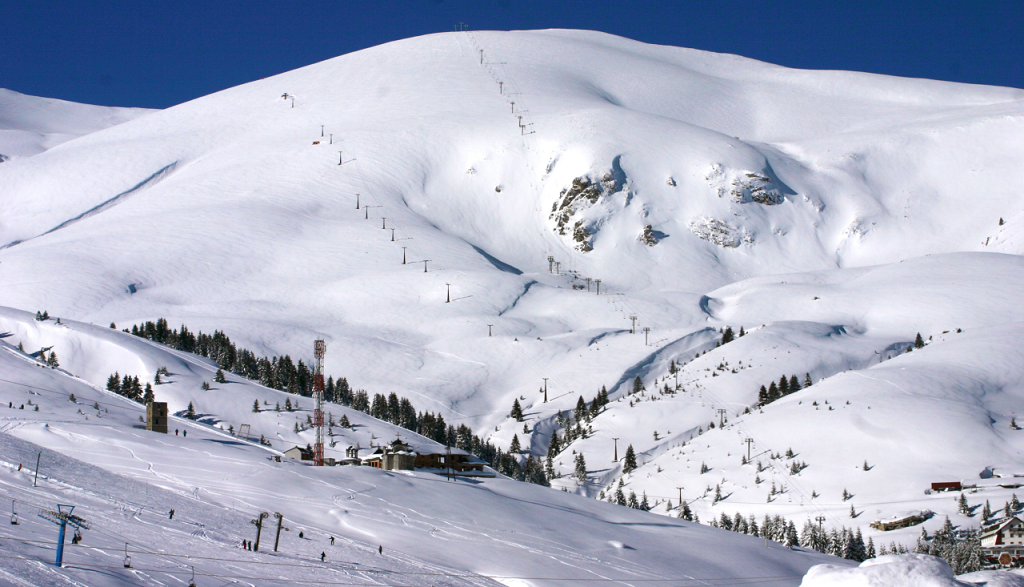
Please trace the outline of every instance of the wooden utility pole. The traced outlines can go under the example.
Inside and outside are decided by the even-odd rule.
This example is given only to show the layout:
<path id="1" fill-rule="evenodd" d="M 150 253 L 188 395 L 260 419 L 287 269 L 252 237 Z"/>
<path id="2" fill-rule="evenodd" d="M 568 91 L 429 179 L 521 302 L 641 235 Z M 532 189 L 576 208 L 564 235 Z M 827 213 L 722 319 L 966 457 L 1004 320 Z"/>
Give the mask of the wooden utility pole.
<path id="1" fill-rule="evenodd" d="M 386 229 L 386 217 L 382 217 L 382 229 Z"/>
<path id="2" fill-rule="evenodd" d="M 321 125 L 321 137 L 325 136 L 324 131 L 324 129 L 325 125 Z"/>
<path id="3" fill-rule="evenodd" d="M 450 283 L 446 283 L 447 291 L 446 303 L 450 303 L 451 299 L 450 298 Z"/>
<path id="4" fill-rule="evenodd" d="M 357 196 L 357 200 L 356 209 L 360 209 L 360 194 L 358 193 L 355 195 Z"/>
<path id="5" fill-rule="evenodd" d="M 41 457 L 41 452 L 39 452 L 37 456 L 37 462 L 34 475 L 33 487 L 37 487 L 38 476 Z"/>
<path id="6" fill-rule="evenodd" d="M 407 264 L 406 255 L 406 251 L 407 247 L 404 246 L 402 247 L 403 251 L 403 256 L 402 265 Z"/>
<path id="7" fill-rule="evenodd" d="M 679 500 L 680 508 L 683 504 L 683 502 L 681 494 L 683 487 L 677 487 L 677 488 L 679 492 Z"/>
<path id="8" fill-rule="evenodd" d="M 278 552 L 279 540 L 282 529 L 288 530 L 287 528 L 283 528 L 283 516 L 280 512 L 275 512 L 274 515 L 278 521 L 274 547 L 274 552 Z"/>
<path id="9" fill-rule="evenodd" d="M 392 233 L 391 237 L 391 241 L 394 242 L 395 242 L 395 228 L 391 228 Z"/>
<path id="10" fill-rule="evenodd" d="M 339 166 L 343 164 L 343 151 L 339 151 Z"/>
<path id="11" fill-rule="evenodd" d="M 256 519 L 251 520 L 251 523 L 257 527 L 257 535 L 255 543 L 253 549 L 254 552 L 259 550 L 260 539 L 261 535 L 263 520 L 270 516 L 267 512 L 261 512 Z"/>
<path id="12" fill-rule="evenodd" d="M 543 403 L 547 403 L 548 399 L 548 391 L 547 384 L 548 378 L 543 378 L 544 382 L 544 386 L 543 390 L 544 398 Z"/>
<path id="13" fill-rule="evenodd" d="M 747 445 L 748 451 L 747 460 L 749 463 L 751 456 L 751 452 L 750 454 L 751 446 L 754 441 L 753 439 L 748 437 L 744 441 Z"/>
<path id="14" fill-rule="evenodd" d="M 431 260 L 423 260 L 424 264 L 424 273 L 427 273 L 427 263 Z"/>
<path id="15" fill-rule="evenodd" d="M 488 324 L 488 330 L 489 328 L 488 336 L 491 337 L 492 335 L 492 326 L 494 325 Z"/>
<path id="16" fill-rule="evenodd" d="M 617 440 L 620 438 L 613 438 L 614 444 L 614 455 L 613 462 L 618 462 L 617 447 Z"/>
<path id="17" fill-rule="evenodd" d="M 329 144 L 333 144 L 333 134 L 331 133 L 329 134 L 330 140 Z"/>

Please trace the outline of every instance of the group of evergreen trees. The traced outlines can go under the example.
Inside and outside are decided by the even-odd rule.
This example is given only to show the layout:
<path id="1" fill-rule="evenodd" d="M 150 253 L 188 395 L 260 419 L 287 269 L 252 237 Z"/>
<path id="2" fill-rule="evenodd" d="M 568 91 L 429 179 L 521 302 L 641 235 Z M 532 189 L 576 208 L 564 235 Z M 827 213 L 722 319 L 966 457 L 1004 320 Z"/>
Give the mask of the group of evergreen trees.
<path id="1" fill-rule="evenodd" d="M 609 402 L 607 389 L 603 385 L 594 398 L 588 403 L 580 395 L 573 411 L 559 412 L 556 418 L 557 428 L 552 432 L 544 466 L 544 472 L 550 478 L 555 476 L 554 465 L 554 459 L 573 442 L 577 439 L 584 439 L 593 433 L 592 422 Z M 513 413 L 519 404 L 516 399 L 513 406 Z M 579 459 L 574 463 L 577 470 L 580 466 Z M 585 482 L 585 473 L 584 478 L 581 483 Z M 581 476 L 576 474 L 577 479 Z"/>
<path id="2" fill-rule="evenodd" d="M 123 378 L 116 372 L 108 377 L 106 389 L 110 391 L 137 402 L 144 404 L 154 401 L 154 395 L 152 386 L 148 381 L 143 389 L 138 376 L 130 376 L 126 374 Z"/>
<path id="3" fill-rule="evenodd" d="M 860 562 L 876 556 L 875 546 L 870 538 L 865 544 L 861 531 L 846 528 L 825 530 L 807 520 L 799 534 L 794 523 L 779 515 L 771 516 L 766 514 L 759 525 L 753 513 L 747 519 L 738 513 L 731 517 L 723 512 L 718 520 L 712 519 L 710 525 L 714 527 L 768 539 L 790 547 L 799 546 L 835 556 Z M 686 518 L 684 510 L 679 516 Z M 899 548 L 893 545 L 894 550 Z"/>
<path id="4" fill-rule="evenodd" d="M 918 541 L 914 552 L 943 558 L 957 575 L 981 570 L 984 564 L 984 556 L 981 545 L 976 532 L 972 530 L 957 532 L 947 517 L 942 527 L 932 537 L 928 537 L 927 533 L 922 527 L 922 536 Z"/>
<path id="5" fill-rule="evenodd" d="M 441 415 L 428 412 L 418 412 L 408 399 L 393 392 L 389 395 L 375 394 L 372 400 L 365 390 L 352 390 L 346 378 L 335 379 L 331 375 L 325 383 L 324 400 L 343 405 L 420 434 L 439 443 L 459 448 L 477 456 L 488 463 L 500 473 L 518 480 L 547 485 L 547 478 L 540 464 L 530 456 L 521 464 L 518 456 L 503 452 L 492 444 L 481 440 L 468 426 L 447 424 Z M 287 355 L 280 357 L 259 357 L 247 349 L 237 347 L 224 332 L 215 330 L 213 335 L 192 332 L 183 324 L 179 330 L 169 328 L 167 320 L 162 318 L 155 322 L 149 321 L 141 325 L 135 325 L 124 331 L 171 347 L 175 349 L 200 355 L 215 360 L 220 368 L 268 387 L 307 397 L 312 395 L 313 373 L 301 359 L 296 363 Z M 253 411 L 259 410 L 258 401 Z"/>
<path id="6" fill-rule="evenodd" d="M 631 490 L 627 498 L 624 492 L 624 483 L 621 478 L 615 490 L 606 495 L 603 490 L 598 498 L 605 499 L 609 502 L 626 507 L 647 511 L 651 510 L 653 506 L 649 502 L 645 492 L 642 493 L 642 497 L 638 499 L 635 493 Z M 689 513 L 689 507 L 685 510 Z"/>
<path id="7" fill-rule="evenodd" d="M 796 375 L 792 375 L 787 379 L 786 375 L 781 376 L 777 384 L 773 380 L 767 388 L 763 384 L 760 388 L 758 396 L 758 407 L 762 407 L 778 399 L 812 385 L 812 380 L 807 372 L 802 386 Z"/>

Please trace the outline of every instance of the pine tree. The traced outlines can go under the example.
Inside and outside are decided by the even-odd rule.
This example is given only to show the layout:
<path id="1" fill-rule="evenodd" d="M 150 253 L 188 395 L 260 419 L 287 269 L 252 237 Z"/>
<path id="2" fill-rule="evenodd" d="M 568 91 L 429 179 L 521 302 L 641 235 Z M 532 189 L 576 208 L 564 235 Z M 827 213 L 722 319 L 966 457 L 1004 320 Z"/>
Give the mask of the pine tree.
<path id="1" fill-rule="evenodd" d="M 876 550 L 875 546 L 871 537 L 869 537 L 867 543 L 866 550 L 865 554 L 866 558 L 865 560 L 876 558 Z"/>
<path id="2" fill-rule="evenodd" d="M 285 411 L 290 412 L 294 409 L 293 408 L 291 403 L 290 398 L 286 398 L 285 407 Z"/>
<path id="3" fill-rule="evenodd" d="M 766 389 L 764 385 L 761 385 L 758 396 L 758 407 L 762 407 L 770 402 L 770 398 Z"/>
<path id="4" fill-rule="evenodd" d="M 785 396 L 789 394 L 789 386 L 788 379 L 783 375 L 779 381 L 778 387 L 780 396 Z"/>
<path id="5" fill-rule="evenodd" d="M 621 506 L 627 506 L 628 504 L 627 500 L 624 494 L 622 487 L 621 486 L 616 489 L 614 496 L 615 503 Z"/>
<path id="6" fill-rule="evenodd" d="M 781 397 L 779 391 L 777 384 L 774 381 L 769 384 L 768 393 L 769 403 Z"/>
<path id="7" fill-rule="evenodd" d="M 853 505 L 851 505 L 850 508 L 850 516 L 851 518 L 855 518 L 857 517 L 857 513 Z"/>
<path id="8" fill-rule="evenodd" d="M 731 327 L 726 327 L 721 339 L 721 344 L 723 345 L 728 343 L 734 340 L 734 333 Z"/>
<path id="9" fill-rule="evenodd" d="M 156 385 L 160 385 L 162 383 L 160 370 L 159 372 L 159 369 L 155 374 L 153 383 Z"/>
<path id="10" fill-rule="evenodd" d="M 155 401 L 155 396 L 151 384 L 147 382 L 145 389 L 145 392 L 143 398 L 143 403 L 147 404 L 151 403 Z"/>
<path id="11" fill-rule="evenodd" d="M 339 422 L 339 425 L 344 428 L 350 428 L 351 426 L 349 419 L 347 418 L 347 414 L 343 414 Z"/>
<path id="12" fill-rule="evenodd" d="M 958 500 L 958 513 L 968 516 L 971 514 L 970 507 L 968 503 L 965 494 L 961 493 Z"/>
<path id="13" fill-rule="evenodd" d="M 634 381 L 632 393 L 635 394 L 643 392 L 645 389 L 641 377 L 637 376 Z"/>
<path id="14" fill-rule="evenodd" d="M 804 381 L 803 388 L 807 388 L 813 385 L 813 383 L 811 377 L 809 373 L 806 373 Z"/>
<path id="15" fill-rule="evenodd" d="M 75 403 L 77 403 L 77 399 L 73 392 L 71 393 L 69 397 L 69 401 Z"/>
<path id="16" fill-rule="evenodd" d="M 719 484 L 716 484 L 714 497 L 713 498 L 713 504 L 717 503 L 722 500 L 722 496 L 721 489 Z"/>
<path id="17" fill-rule="evenodd" d="M 1011 509 L 1015 512 L 1021 509 L 1021 505 L 1015 493 L 1013 493 L 1010 502 Z"/>
<path id="18" fill-rule="evenodd" d="M 524 417 L 520 403 L 518 398 L 516 398 L 513 403 L 513 405 L 509 416 L 518 422 L 522 422 L 524 419 Z"/>
<path id="19" fill-rule="evenodd" d="M 623 473 L 627 474 L 633 471 L 637 468 L 636 456 L 631 443 L 627 448 L 623 461 Z"/>
<path id="20" fill-rule="evenodd" d="M 48 365 L 55 368 L 60 366 L 55 351 L 52 351 L 46 361 Z"/>
<path id="21" fill-rule="evenodd" d="M 635 509 L 639 509 L 639 503 L 634 491 L 630 491 L 629 497 L 627 503 L 629 508 Z"/>
<path id="22" fill-rule="evenodd" d="M 586 463 L 582 452 L 576 455 L 574 476 L 578 484 L 582 485 L 586 483 L 587 479 Z"/>
<path id="23" fill-rule="evenodd" d="M 925 344 L 922 337 L 920 333 L 917 333 L 914 343 L 914 348 L 917 349 L 924 348 Z"/>
<path id="24" fill-rule="evenodd" d="M 562 448 L 557 431 L 553 431 L 549 444 L 547 455 L 548 457 L 553 458 L 557 456 L 561 452 Z"/>
<path id="25" fill-rule="evenodd" d="M 259 402 L 258 400 L 254 400 L 254 402 L 252 410 L 255 414 L 260 412 L 260 407 Z"/>
<path id="26" fill-rule="evenodd" d="M 800 382 L 795 374 L 790 377 L 789 382 L 789 393 L 794 393 L 801 390 Z"/>
<path id="27" fill-rule="evenodd" d="M 192 402 L 190 402 L 187 408 L 185 417 L 191 420 L 195 420 L 196 414 Z"/>
<path id="28" fill-rule="evenodd" d="M 218 369 L 215 374 L 214 379 L 215 382 L 220 383 L 226 383 L 226 379 L 224 374 L 222 370 Z"/>
<path id="29" fill-rule="evenodd" d="M 203 382 L 201 385 L 201 389 L 205 391 L 207 391 L 210 389 L 210 385 L 208 382 L 204 381 Z"/>
<path id="30" fill-rule="evenodd" d="M 521 445 L 517 435 L 514 435 L 510 445 L 509 452 L 511 454 L 517 454 L 521 452 Z"/>
<path id="31" fill-rule="evenodd" d="M 685 500 L 682 504 L 679 515 L 679 518 L 689 521 L 693 520 L 692 512 Z"/>
<path id="32" fill-rule="evenodd" d="M 982 526 L 988 523 L 992 516 L 992 511 L 988 500 L 986 500 L 982 510 Z"/>

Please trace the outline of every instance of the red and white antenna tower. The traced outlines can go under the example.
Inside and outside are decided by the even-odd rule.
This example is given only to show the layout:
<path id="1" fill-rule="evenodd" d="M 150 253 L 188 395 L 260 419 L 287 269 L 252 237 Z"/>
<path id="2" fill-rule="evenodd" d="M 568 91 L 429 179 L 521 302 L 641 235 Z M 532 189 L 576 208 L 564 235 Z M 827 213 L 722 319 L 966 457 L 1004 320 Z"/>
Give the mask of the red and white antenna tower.
<path id="1" fill-rule="evenodd" d="M 313 448 L 313 453 L 314 466 L 324 466 L 324 433 L 323 398 L 325 386 L 323 372 L 323 359 L 325 355 L 326 345 L 324 340 L 319 339 L 314 342 L 314 355 L 315 359 L 313 377 L 313 397 L 315 404 L 315 409 L 313 419 L 313 424 L 315 428 L 315 442 Z"/>

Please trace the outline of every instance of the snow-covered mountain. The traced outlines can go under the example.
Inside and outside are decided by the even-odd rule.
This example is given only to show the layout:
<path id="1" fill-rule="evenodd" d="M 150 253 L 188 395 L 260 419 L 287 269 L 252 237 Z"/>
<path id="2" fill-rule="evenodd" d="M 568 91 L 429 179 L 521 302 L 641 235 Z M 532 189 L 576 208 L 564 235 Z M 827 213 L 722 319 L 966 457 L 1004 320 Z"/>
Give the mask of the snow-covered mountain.
<path id="1" fill-rule="evenodd" d="M 54 99 L 39 98 L 0 88 L 0 163 L 15 157 L 28 157 L 42 152 L 72 139 L 140 117 L 152 111 L 147 109 L 131 108 L 103 107 L 81 104 Z"/>
<path id="2" fill-rule="evenodd" d="M 313 338 L 328 339 L 327 371 L 373 393 L 395 391 L 506 448 L 515 436 L 537 456 L 545 456 L 558 415 L 607 387 L 612 403 L 554 461 L 557 487 L 595 497 L 619 486 L 658 502 L 658 514 L 681 495 L 700 516 L 779 513 L 799 523 L 822 515 L 831 526 L 857 526 L 878 541 L 912 541 L 918 527 L 885 534 L 866 527 L 873 520 L 928 509 L 937 514 L 924 525 L 933 530 L 947 513 L 964 528 L 979 521 L 959 514 L 951 494 L 924 494 L 932 481 L 976 480 L 971 506 L 1009 501 L 1024 439 L 1009 424 L 1022 408 L 1020 329 L 1024 203 L 1016 195 L 1024 157 L 1024 91 L 843 72 L 797 71 L 733 56 L 640 43 L 591 31 L 453 32 L 391 43 L 227 90 L 70 140 L 55 149 L 0 164 L 0 305 L 103 326 L 62 331 L 7 310 L 0 327 L 29 350 L 54 345 L 63 367 L 95 386 L 115 370 L 151 380 L 159 364 L 137 358 L 139 342 L 105 328 L 161 318 L 207 332 L 220 329 L 256 353 L 309 357 Z M 236 423 L 258 392 L 231 390 L 213 402 L 194 377 L 175 382 L 174 411 L 193 401 L 212 417 Z M 786 375 L 814 385 L 758 410 L 758 389 Z M 624 476 L 612 440 L 637 451 L 639 468 Z M 586 455 L 588 482 L 570 480 L 577 452 Z M 727 326 L 746 335 L 717 347 Z M 526 422 L 507 417 L 519 397 Z M 905 354 L 919 332 L 928 345 Z M 637 376 L 646 390 L 632 395 Z"/>

